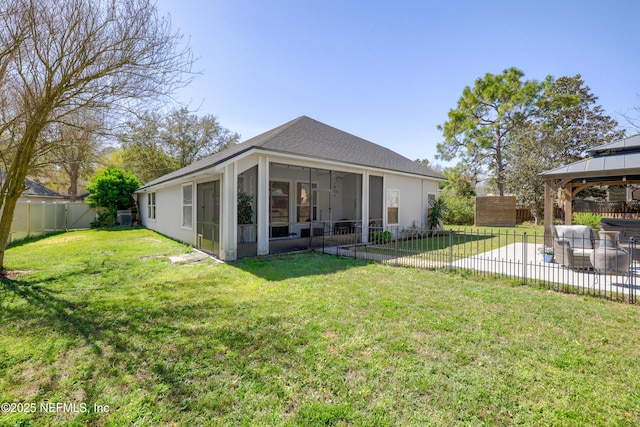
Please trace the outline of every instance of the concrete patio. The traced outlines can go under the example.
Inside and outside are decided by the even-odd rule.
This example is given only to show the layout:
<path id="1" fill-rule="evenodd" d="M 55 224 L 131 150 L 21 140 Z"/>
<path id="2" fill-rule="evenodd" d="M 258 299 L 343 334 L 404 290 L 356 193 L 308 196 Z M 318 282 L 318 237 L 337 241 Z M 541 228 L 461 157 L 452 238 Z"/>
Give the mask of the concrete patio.
<path id="1" fill-rule="evenodd" d="M 456 268 L 461 268 L 521 278 L 527 282 L 532 281 L 541 281 L 554 284 L 572 286 L 589 293 L 605 293 L 613 295 L 628 296 L 631 290 L 634 297 L 640 286 L 640 266 L 636 261 L 632 264 L 628 275 L 599 274 L 592 270 L 578 270 L 570 269 L 556 263 L 545 263 L 536 251 L 537 245 L 531 243 L 527 244 L 516 242 L 503 247 L 452 262 L 450 266 Z"/>

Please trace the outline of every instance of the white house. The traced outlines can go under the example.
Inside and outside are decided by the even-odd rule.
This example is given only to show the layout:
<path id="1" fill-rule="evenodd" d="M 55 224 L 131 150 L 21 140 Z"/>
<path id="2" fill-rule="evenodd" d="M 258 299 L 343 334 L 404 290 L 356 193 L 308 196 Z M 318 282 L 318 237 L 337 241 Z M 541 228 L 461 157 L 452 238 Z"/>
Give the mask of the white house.
<path id="1" fill-rule="evenodd" d="M 429 203 L 437 197 L 439 181 L 445 180 L 442 175 L 383 147 L 303 116 L 285 124 L 146 184 L 137 191 L 141 219 L 144 226 L 227 260 L 307 248 L 319 244 L 321 239 L 348 234 L 366 242 L 373 227 L 389 227 L 393 229 L 425 226 Z M 247 210 L 242 225 L 237 222 Z"/>

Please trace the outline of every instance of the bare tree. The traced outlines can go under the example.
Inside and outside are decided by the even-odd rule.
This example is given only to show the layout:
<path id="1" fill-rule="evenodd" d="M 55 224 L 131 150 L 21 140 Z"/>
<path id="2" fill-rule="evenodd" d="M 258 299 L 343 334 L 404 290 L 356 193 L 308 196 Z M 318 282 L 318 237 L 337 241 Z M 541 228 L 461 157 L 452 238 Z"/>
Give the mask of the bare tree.
<path id="1" fill-rule="evenodd" d="M 103 118 L 85 111 L 79 111 L 69 117 L 66 123 L 56 123 L 49 129 L 50 141 L 47 145 L 51 145 L 51 156 L 44 156 L 43 169 L 61 169 L 66 176 L 69 184 L 67 191 L 71 202 L 75 202 L 78 194 L 78 183 L 82 174 L 86 176 L 92 172 L 93 168 L 99 157 L 100 139 L 104 127 Z M 48 158 L 52 162 L 47 164 Z"/>
<path id="2" fill-rule="evenodd" d="M 220 124 L 215 116 L 211 115 L 199 116 L 184 107 L 170 111 L 167 115 L 154 112 L 146 112 L 140 115 L 137 120 L 126 123 L 124 132 L 118 136 L 123 149 L 123 158 L 124 168 L 132 172 L 143 182 L 147 182 L 188 165 L 195 161 L 227 148 L 237 143 L 240 137 L 237 133 L 231 131 Z"/>
<path id="3" fill-rule="evenodd" d="M 42 133 L 56 123 L 71 124 L 69 118 L 77 111 L 91 111 L 111 117 L 133 108 L 142 100 L 158 100 L 185 82 L 185 72 L 189 72 L 192 61 L 188 48 L 182 47 L 180 35 L 171 31 L 169 19 L 159 16 L 156 6 L 148 0 L 3 0 L 0 10 L 0 164 L 7 174 L 0 188 L 0 269 L 4 264 L 5 248 L 16 203 L 23 189 L 25 177 L 41 156 L 53 149 Z"/>

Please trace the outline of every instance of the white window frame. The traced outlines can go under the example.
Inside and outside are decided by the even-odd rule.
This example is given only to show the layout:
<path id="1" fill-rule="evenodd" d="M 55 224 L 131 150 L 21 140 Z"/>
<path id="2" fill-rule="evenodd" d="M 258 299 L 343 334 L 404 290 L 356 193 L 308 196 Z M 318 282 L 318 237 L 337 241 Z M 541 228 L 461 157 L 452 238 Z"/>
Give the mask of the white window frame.
<path id="1" fill-rule="evenodd" d="M 157 201 L 156 196 L 156 192 L 151 192 L 147 194 L 147 218 L 150 220 L 155 221 L 156 219 L 156 205 Z"/>
<path id="2" fill-rule="evenodd" d="M 192 230 L 193 228 L 193 203 L 194 197 L 193 190 L 194 186 L 192 182 L 187 184 L 183 184 L 181 187 L 182 192 L 181 193 L 182 202 L 181 204 L 182 208 L 182 212 L 181 216 L 182 220 L 182 228 Z M 190 200 L 185 200 L 185 187 L 191 187 L 190 194 Z M 185 211 L 188 207 L 191 215 L 185 215 Z M 188 218 L 190 219 L 188 224 L 184 221 Z"/>
<path id="3" fill-rule="evenodd" d="M 398 225 L 400 222 L 400 189 L 387 188 L 386 193 L 385 208 L 385 214 L 387 222 L 387 225 Z M 397 222 L 390 222 L 389 213 L 389 208 L 394 208 L 398 211 L 396 213 L 397 218 Z M 394 197 L 393 192 L 397 195 Z M 396 206 L 392 206 L 395 202 Z"/>

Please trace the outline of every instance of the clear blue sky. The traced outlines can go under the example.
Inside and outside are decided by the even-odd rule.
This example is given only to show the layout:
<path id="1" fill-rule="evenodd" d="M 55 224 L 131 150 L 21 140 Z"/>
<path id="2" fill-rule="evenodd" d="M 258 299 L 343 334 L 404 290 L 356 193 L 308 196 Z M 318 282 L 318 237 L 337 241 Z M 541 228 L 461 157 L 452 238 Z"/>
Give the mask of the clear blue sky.
<path id="1" fill-rule="evenodd" d="M 409 158 L 427 158 L 432 162 L 442 136 L 435 126 L 446 121 L 449 110 L 455 107 L 463 89 L 488 72 L 497 73 L 514 66 L 524 71 L 527 79 L 543 80 L 548 74 L 555 77 L 580 75 L 609 115 L 628 128 L 622 114 L 633 114 L 640 105 L 640 39 L 637 32 L 640 4 L 639 0 L 464 1 L 237 0 L 158 0 L 157 5 L 161 13 L 170 15 L 173 28 L 184 34 L 197 58 L 194 69 L 201 72 L 189 87 L 179 90 L 178 100 L 198 109 L 198 115 L 214 114 L 225 127 L 241 134 L 243 141 L 295 118 L 304 115 L 390 148 Z"/>

